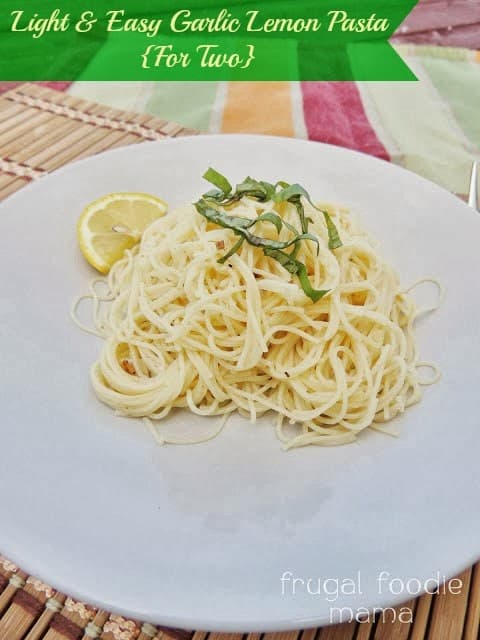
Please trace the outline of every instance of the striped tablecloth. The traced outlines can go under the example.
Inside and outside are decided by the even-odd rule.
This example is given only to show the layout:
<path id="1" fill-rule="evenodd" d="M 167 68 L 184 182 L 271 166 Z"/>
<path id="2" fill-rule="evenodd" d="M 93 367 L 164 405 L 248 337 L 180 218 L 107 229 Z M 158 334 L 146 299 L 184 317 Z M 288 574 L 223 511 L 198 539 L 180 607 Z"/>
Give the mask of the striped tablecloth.
<path id="1" fill-rule="evenodd" d="M 131 82 L 127 83 L 75 83 L 67 91 L 72 94 L 124 109 L 132 109 L 176 121 L 204 132 L 221 133 L 242 132 L 300 137 L 351 148 L 389 160 L 416 172 L 456 193 L 467 193 L 469 171 L 473 158 L 480 158 L 480 52 L 464 49 L 403 44 L 396 48 L 418 77 L 419 82 L 340 82 L 158 83 Z"/>

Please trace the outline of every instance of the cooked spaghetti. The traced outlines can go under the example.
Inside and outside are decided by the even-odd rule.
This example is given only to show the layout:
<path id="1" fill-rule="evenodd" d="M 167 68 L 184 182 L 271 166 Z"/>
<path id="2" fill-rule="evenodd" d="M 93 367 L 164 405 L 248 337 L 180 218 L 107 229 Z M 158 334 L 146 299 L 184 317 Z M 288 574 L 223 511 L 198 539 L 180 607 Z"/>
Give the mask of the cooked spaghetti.
<path id="1" fill-rule="evenodd" d="M 175 408 L 183 408 L 203 416 L 227 415 L 235 411 L 253 420 L 268 411 L 277 414 L 277 434 L 287 448 L 309 445 L 334 445 L 352 442 L 361 431 L 390 420 L 422 397 L 413 327 L 416 311 L 414 301 L 401 288 L 395 271 L 381 256 L 373 242 L 346 209 L 329 206 L 330 226 L 326 225 L 324 213 L 302 197 L 302 203 L 315 243 L 305 237 L 294 254 L 304 266 L 312 287 L 323 294 L 315 301 L 306 295 L 295 276 L 276 259 L 246 241 L 222 262 L 218 262 L 239 238 L 232 229 L 216 225 L 191 204 L 167 214 L 147 227 L 140 242 L 112 267 L 106 283 L 108 291 L 104 296 L 93 286 L 96 331 L 105 339 L 98 361 L 91 368 L 91 380 L 97 397 L 121 415 L 161 420 Z M 247 195 L 216 209 L 224 215 L 253 220 L 270 211 L 286 222 L 279 232 L 267 217 L 254 225 L 257 237 L 288 241 L 298 220 L 298 208 L 290 202 L 260 201 Z M 333 224 L 342 240 L 333 251 L 328 243 Z"/>

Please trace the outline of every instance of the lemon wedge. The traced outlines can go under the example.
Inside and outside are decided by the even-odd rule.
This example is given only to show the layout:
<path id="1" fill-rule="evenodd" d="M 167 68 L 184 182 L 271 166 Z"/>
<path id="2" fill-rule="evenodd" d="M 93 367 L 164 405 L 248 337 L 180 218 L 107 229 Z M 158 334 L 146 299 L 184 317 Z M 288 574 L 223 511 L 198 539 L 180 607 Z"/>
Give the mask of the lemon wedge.
<path id="1" fill-rule="evenodd" d="M 81 214 L 77 224 L 77 234 L 80 250 L 90 265 L 104 274 L 108 273 L 113 264 L 122 257 L 125 251 L 138 243 L 144 230 L 156 219 L 164 215 L 167 210 L 166 202 L 155 196 L 146 193 L 124 192 L 117 192 L 108 194 L 92 202 L 85 207 Z"/>

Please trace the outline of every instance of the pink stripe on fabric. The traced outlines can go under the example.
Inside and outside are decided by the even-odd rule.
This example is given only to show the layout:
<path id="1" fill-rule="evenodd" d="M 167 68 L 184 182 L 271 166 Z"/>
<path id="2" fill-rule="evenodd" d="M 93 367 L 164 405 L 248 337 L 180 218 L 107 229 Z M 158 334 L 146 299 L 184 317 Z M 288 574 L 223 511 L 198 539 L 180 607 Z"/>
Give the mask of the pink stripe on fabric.
<path id="1" fill-rule="evenodd" d="M 38 85 L 48 87 L 55 90 L 61 91 L 65 91 L 73 82 L 59 81 L 43 81 L 41 82 L 36 82 L 32 83 Z M 0 83 L 0 94 L 12 89 L 22 84 L 22 82 L 5 81 Z"/>
<path id="2" fill-rule="evenodd" d="M 337 145 L 364 152 L 387 160 L 391 159 L 386 149 L 378 138 L 365 113 L 359 92 L 354 82 L 301 82 L 304 107 L 304 115 L 309 139 Z"/>

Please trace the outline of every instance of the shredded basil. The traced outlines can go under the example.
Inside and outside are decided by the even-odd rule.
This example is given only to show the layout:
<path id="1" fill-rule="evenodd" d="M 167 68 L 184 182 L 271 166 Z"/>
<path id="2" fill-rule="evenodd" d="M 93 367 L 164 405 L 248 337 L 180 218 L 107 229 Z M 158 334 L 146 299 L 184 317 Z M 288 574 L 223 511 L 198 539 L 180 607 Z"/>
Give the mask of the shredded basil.
<path id="1" fill-rule="evenodd" d="M 337 229 L 328 212 L 320 209 L 313 203 L 307 191 L 299 184 L 290 184 L 284 181 L 279 181 L 274 184 L 264 181 L 259 181 L 247 176 L 234 190 L 228 179 L 211 167 L 202 176 L 216 188 L 205 193 L 195 205 L 197 211 L 209 221 L 222 227 L 232 230 L 239 238 L 229 251 L 217 261 L 223 263 L 239 250 L 244 241 L 263 250 L 265 255 L 278 261 L 288 272 L 297 277 L 304 292 L 315 303 L 331 290 L 314 290 L 309 279 L 306 267 L 297 257 L 301 242 L 307 240 L 314 242 L 317 246 L 317 256 L 319 251 L 319 240 L 307 230 L 312 220 L 305 216 L 302 198 L 306 199 L 310 204 L 323 213 L 327 229 L 330 250 L 340 247 L 342 243 Z M 301 232 L 274 212 L 266 212 L 254 219 L 245 218 L 238 216 L 230 216 L 227 212 L 219 210 L 219 206 L 227 207 L 245 196 L 263 202 L 272 201 L 277 203 L 286 202 L 294 205 L 298 213 L 301 228 Z M 274 240 L 256 235 L 250 230 L 260 221 L 272 223 L 279 235 L 283 226 L 293 233 L 293 238 L 287 241 Z M 292 247 L 289 253 L 283 250 Z"/>
<path id="2" fill-rule="evenodd" d="M 329 214 L 327 211 L 323 210 L 322 212 L 324 216 L 327 227 L 329 239 L 329 249 L 333 250 L 343 245 L 342 244 L 338 231 Z"/>
<path id="3" fill-rule="evenodd" d="M 291 255 L 280 250 L 267 247 L 264 250 L 265 255 L 276 259 L 288 272 L 297 276 L 304 292 L 314 303 L 327 294 L 331 290 L 318 290 L 313 288 L 307 274 L 307 270 L 304 264 L 291 256 Z"/>
<path id="4" fill-rule="evenodd" d="M 265 214 L 255 219 L 244 218 L 236 216 L 230 216 L 224 212 L 209 206 L 207 202 L 201 199 L 196 205 L 197 211 L 211 222 L 232 230 L 236 235 L 240 235 L 252 245 L 258 247 L 267 247 L 273 249 L 285 249 L 303 240 L 309 239 L 319 245 L 318 239 L 312 234 L 308 233 L 297 234 L 293 239 L 285 241 L 274 240 L 255 235 L 248 230 L 262 219 L 271 221 L 276 214 Z"/>
<path id="5" fill-rule="evenodd" d="M 203 178 L 212 184 L 220 190 L 225 195 L 229 194 L 232 190 L 232 186 L 226 177 L 221 174 L 211 167 L 203 174 Z"/>

